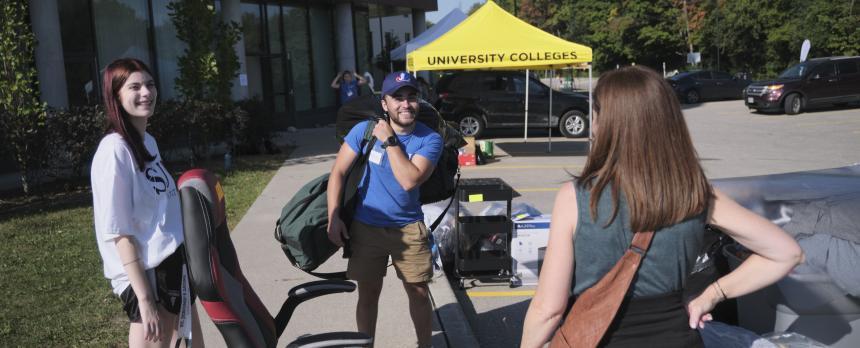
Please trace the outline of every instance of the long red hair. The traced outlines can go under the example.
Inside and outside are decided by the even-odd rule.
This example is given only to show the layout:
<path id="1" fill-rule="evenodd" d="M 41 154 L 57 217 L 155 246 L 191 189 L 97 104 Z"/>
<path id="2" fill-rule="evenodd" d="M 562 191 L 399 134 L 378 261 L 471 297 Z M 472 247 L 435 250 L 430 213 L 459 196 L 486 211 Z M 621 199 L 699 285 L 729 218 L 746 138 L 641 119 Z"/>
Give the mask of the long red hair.
<path id="1" fill-rule="evenodd" d="M 103 74 L 103 99 L 106 117 L 108 122 L 106 133 L 118 133 L 126 142 L 129 146 L 139 170 L 143 172 L 146 162 L 154 161 L 155 157 L 146 150 L 142 136 L 130 123 L 129 116 L 122 106 L 119 95 L 120 90 L 130 75 L 135 72 L 145 72 L 151 76 L 151 71 L 145 63 L 133 58 L 121 58 L 114 61 L 107 66 Z"/>

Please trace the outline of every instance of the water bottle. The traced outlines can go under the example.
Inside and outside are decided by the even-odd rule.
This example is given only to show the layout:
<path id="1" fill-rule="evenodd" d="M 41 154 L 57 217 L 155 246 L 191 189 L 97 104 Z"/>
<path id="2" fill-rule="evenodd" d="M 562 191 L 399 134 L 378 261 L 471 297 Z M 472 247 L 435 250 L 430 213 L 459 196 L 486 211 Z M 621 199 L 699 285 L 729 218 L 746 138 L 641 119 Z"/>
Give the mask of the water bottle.
<path id="1" fill-rule="evenodd" d="M 229 151 L 225 153 L 224 158 L 224 171 L 227 172 L 231 171 L 233 163 L 232 162 L 232 156 L 230 152 Z"/>

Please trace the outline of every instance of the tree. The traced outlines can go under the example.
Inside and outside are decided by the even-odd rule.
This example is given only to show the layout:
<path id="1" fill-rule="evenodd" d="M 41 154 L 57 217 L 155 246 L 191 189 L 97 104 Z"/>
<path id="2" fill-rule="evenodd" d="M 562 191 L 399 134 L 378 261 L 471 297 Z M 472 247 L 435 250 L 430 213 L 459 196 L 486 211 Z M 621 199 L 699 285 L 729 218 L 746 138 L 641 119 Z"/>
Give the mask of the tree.
<path id="1" fill-rule="evenodd" d="M 35 37 L 29 25 L 27 0 L 5 0 L 0 7 L 0 59 L 0 112 L 0 128 L 4 142 L 13 148 L 15 159 L 19 167 L 24 194 L 30 194 L 30 185 L 34 172 L 39 168 L 38 147 L 42 145 L 39 134 L 44 130 L 46 106 L 39 101 L 37 73 L 35 66 Z"/>
<path id="2" fill-rule="evenodd" d="M 180 74 L 176 79 L 176 84 L 182 97 L 187 100 L 214 100 L 224 103 L 230 102 L 230 90 L 234 79 L 238 76 L 239 60 L 233 48 L 240 38 L 241 32 L 237 23 L 232 22 L 225 23 L 218 18 L 212 0 L 178 0 L 168 4 L 169 13 L 177 32 L 176 37 L 186 43 L 187 47 L 178 59 Z"/>

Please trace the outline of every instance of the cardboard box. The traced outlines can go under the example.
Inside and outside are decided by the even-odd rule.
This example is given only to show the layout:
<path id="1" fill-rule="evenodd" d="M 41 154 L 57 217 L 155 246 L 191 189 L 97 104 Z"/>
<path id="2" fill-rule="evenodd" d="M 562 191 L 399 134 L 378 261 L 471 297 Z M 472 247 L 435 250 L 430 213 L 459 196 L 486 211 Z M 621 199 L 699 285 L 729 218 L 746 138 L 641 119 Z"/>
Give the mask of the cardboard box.
<path id="1" fill-rule="evenodd" d="M 519 277 L 522 285 L 536 285 L 538 280 L 539 273 L 548 240 L 551 215 L 547 214 L 514 222 L 514 228 L 511 249 L 511 256 L 513 260 L 513 273 Z"/>
<path id="2" fill-rule="evenodd" d="M 476 155 L 473 153 L 470 154 L 462 153 L 458 155 L 458 164 L 461 166 L 475 166 L 476 164 Z"/>
<path id="3" fill-rule="evenodd" d="M 462 149 L 461 153 L 470 154 L 475 154 L 475 150 L 476 144 L 475 138 L 470 136 L 463 137 L 467 143 Z"/>

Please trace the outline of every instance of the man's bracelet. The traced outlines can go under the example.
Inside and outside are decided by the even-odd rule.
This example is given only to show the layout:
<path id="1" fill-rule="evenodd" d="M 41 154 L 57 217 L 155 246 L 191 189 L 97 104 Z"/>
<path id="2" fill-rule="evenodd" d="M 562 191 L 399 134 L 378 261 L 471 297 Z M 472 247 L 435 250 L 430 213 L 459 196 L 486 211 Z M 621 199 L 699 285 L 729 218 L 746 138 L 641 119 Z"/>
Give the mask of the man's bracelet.
<path id="1" fill-rule="evenodd" d="M 140 260 L 139 258 L 135 258 L 135 259 L 123 264 L 123 268 L 124 267 L 128 265 L 136 262 Z"/>

